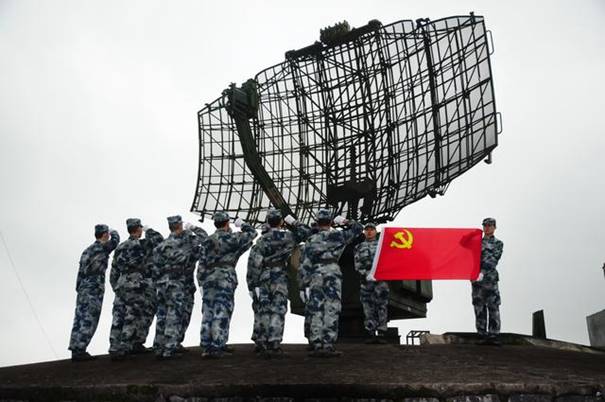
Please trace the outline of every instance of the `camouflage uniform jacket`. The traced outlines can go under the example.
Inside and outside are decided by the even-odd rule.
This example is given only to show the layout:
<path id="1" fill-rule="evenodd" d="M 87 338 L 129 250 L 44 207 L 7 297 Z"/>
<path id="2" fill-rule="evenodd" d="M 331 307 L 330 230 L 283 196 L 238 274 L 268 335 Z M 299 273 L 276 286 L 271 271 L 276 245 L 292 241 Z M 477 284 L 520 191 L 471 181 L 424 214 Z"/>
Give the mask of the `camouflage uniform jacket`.
<path id="1" fill-rule="evenodd" d="M 80 258 L 76 287 L 77 292 L 83 289 L 98 289 L 104 291 L 105 281 L 105 272 L 108 266 L 108 262 L 109 254 L 118 246 L 120 238 L 117 231 L 113 230 L 110 233 L 110 238 L 105 244 L 98 240 L 85 249 Z"/>
<path id="2" fill-rule="evenodd" d="M 248 261 L 247 282 L 250 291 L 257 287 L 262 283 L 270 282 L 286 273 L 285 268 L 287 261 L 295 247 L 301 242 L 305 241 L 309 236 L 311 232 L 311 228 L 303 224 L 298 224 L 293 229 L 293 231 L 276 228 L 272 228 L 262 235 L 253 248 Z"/>
<path id="3" fill-rule="evenodd" d="M 180 280 L 184 282 L 188 275 L 192 275 L 199 250 L 200 242 L 199 237 L 206 233 L 202 228 L 196 228 L 197 234 L 189 230 L 185 230 L 178 235 L 171 233 L 168 238 L 155 248 L 153 252 L 154 274 L 154 278 L 157 283 L 162 283 L 171 280 Z"/>
<path id="4" fill-rule="evenodd" d="M 110 283 L 114 291 L 120 290 L 139 289 L 144 285 L 150 285 L 152 277 L 152 256 L 154 247 L 163 241 L 163 236 L 152 229 L 148 229 L 145 234 L 145 238 L 139 239 L 131 236 L 117 247 L 115 251 L 110 276 Z"/>
<path id="5" fill-rule="evenodd" d="M 499 282 L 499 276 L 496 267 L 501 257 L 503 250 L 503 242 L 499 240 L 494 236 L 488 237 L 484 236 L 482 240 L 481 263 L 481 271 L 483 274 L 483 282 Z"/>
<path id="6" fill-rule="evenodd" d="M 199 265 L 197 275 L 198 282 L 201 286 L 208 276 L 218 269 L 222 270 L 236 278 L 235 267 L 240 256 L 248 250 L 252 245 L 253 240 L 258 234 L 256 230 L 251 225 L 244 223 L 241 227 L 241 232 L 233 232 L 229 229 L 218 229 L 211 235 L 206 238 L 202 243 L 199 255 Z"/>
<path id="7" fill-rule="evenodd" d="M 362 233 L 363 229 L 362 225 L 354 221 L 349 221 L 348 227 L 342 230 L 331 229 L 322 229 L 307 240 L 301 261 L 299 279 L 299 283 L 308 288 L 312 275 L 316 273 L 333 273 L 334 267 L 338 267 L 338 261 L 346 246 Z"/>
<path id="8" fill-rule="evenodd" d="M 377 249 L 378 243 L 378 237 L 373 240 L 366 240 L 356 246 L 355 250 L 354 259 L 354 265 L 355 269 L 361 276 L 362 281 L 366 281 L 366 278 L 372 268 L 373 260 Z"/>

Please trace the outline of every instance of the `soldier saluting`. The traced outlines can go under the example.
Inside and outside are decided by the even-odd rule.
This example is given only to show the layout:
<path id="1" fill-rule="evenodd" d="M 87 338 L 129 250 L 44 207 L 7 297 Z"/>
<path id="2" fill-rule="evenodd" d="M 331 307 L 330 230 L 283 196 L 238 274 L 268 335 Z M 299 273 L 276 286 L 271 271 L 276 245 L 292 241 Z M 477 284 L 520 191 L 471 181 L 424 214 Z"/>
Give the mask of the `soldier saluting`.
<path id="1" fill-rule="evenodd" d="M 290 214 L 283 219 L 280 210 L 270 209 L 267 214 L 267 221 L 269 228 L 256 243 L 249 257 L 247 277 L 248 287 L 251 293 L 251 297 L 258 300 L 257 313 L 255 317 L 257 332 L 255 342 L 258 346 L 260 352 L 267 356 L 283 354 L 280 347 L 283 336 L 285 315 L 287 311 L 288 281 L 286 268 L 288 260 L 293 250 L 300 242 L 305 241 L 311 232 L 311 227 L 297 222 Z M 284 219 L 293 230 L 286 230 L 282 228 Z"/>
<path id="2" fill-rule="evenodd" d="M 364 316 L 364 327 L 370 337 L 368 343 L 385 343 L 384 337 L 387 330 L 389 289 L 388 283 L 384 281 L 371 281 L 367 280 L 367 276 L 371 270 L 378 243 L 377 231 L 375 223 L 367 223 L 364 227 L 365 241 L 357 245 L 355 249 L 354 260 L 354 266 L 356 271 L 361 275 L 360 292 L 360 301 L 362 305 Z"/>
<path id="3" fill-rule="evenodd" d="M 224 212 L 218 212 L 214 214 L 213 219 L 216 231 L 202 242 L 197 273 L 198 284 L 202 290 L 202 320 L 200 342 L 203 352 L 202 356 L 206 358 L 216 358 L 227 352 L 226 343 L 228 339 L 230 322 L 234 307 L 234 292 L 238 284 L 235 268 L 239 257 L 252 246 L 252 241 L 259 234 L 252 226 L 243 222 L 239 217 L 234 223 L 236 227 L 241 228 L 241 232 L 233 232 L 230 227 L 228 214 Z"/>
<path id="4" fill-rule="evenodd" d="M 153 316 L 149 317 L 151 310 L 155 311 L 155 294 L 149 298 L 153 286 L 151 268 L 151 261 L 153 248 L 163 241 L 163 236 L 159 233 L 150 228 L 144 228 L 139 218 L 130 218 L 125 221 L 130 236 L 115 249 L 110 278 L 110 283 L 115 293 L 112 326 L 110 334 L 110 347 L 109 352 L 113 360 L 118 360 L 130 353 L 141 353 L 146 351 L 144 345 Z M 144 231 L 146 238 L 141 238 Z"/>
<path id="5" fill-rule="evenodd" d="M 476 328 L 478 333 L 482 338 L 482 343 L 487 344 L 499 344 L 497 337 L 500 332 L 500 316 L 499 307 L 501 300 L 498 286 L 499 276 L 496 267 L 501 257 L 503 250 L 503 242 L 496 238 L 494 234 L 496 227 L 496 220 L 493 218 L 485 218 L 482 223 L 484 235 L 482 241 L 481 264 L 481 271 L 476 281 L 472 281 L 472 299 L 476 320 Z"/>
<path id="6" fill-rule="evenodd" d="M 311 236 L 306 243 L 301 268 L 300 283 L 306 288 L 300 292 L 307 306 L 310 317 L 310 340 L 313 350 L 310 355 L 314 357 L 332 357 L 339 356 L 340 352 L 335 351 L 334 347 L 338 334 L 338 323 L 341 310 L 342 276 L 338 262 L 345 247 L 361 234 L 364 226 L 354 221 L 348 221 L 345 217 L 338 216 L 332 221 L 332 213 L 326 209 L 320 209 L 317 214 L 318 233 Z M 338 225 L 349 225 L 344 230 L 336 230 L 331 227 L 332 222 Z"/>
<path id="7" fill-rule="evenodd" d="M 95 228 L 95 242 L 85 249 L 81 256 L 80 260 L 76 286 L 77 296 L 75 315 L 70 340 L 69 349 L 72 353 L 72 361 L 80 361 L 89 360 L 93 358 L 86 350 L 96 330 L 101 311 L 105 287 L 105 274 L 108 264 L 109 254 L 118 246 L 120 238 L 118 232 L 110 229 L 104 224 L 97 224 Z"/>
<path id="8" fill-rule="evenodd" d="M 156 282 L 158 301 L 158 306 L 154 347 L 156 355 L 159 359 L 171 358 L 179 356 L 178 352 L 183 332 L 189 294 L 187 279 L 197 258 L 198 249 L 196 247 L 198 240 L 192 240 L 197 236 L 204 236 L 205 231 L 199 229 L 196 235 L 189 229 L 184 229 L 181 216 L 177 215 L 166 218 L 171 232 L 168 238 L 155 248 L 153 253 L 154 265 L 154 277 Z"/>

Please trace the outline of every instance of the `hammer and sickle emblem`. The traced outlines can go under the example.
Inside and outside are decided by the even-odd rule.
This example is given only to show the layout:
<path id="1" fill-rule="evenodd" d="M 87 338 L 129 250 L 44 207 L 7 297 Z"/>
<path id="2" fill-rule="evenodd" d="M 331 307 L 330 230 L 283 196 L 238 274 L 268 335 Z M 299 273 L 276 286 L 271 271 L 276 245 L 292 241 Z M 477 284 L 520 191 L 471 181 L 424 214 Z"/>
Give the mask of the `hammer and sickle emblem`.
<path id="1" fill-rule="evenodd" d="M 414 239 L 412 233 L 406 229 L 401 232 L 397 232 L 392 236 L 399 241 L 392 241 L 389 246 L 391 247 L 402 249 L 411 249 Z"/>

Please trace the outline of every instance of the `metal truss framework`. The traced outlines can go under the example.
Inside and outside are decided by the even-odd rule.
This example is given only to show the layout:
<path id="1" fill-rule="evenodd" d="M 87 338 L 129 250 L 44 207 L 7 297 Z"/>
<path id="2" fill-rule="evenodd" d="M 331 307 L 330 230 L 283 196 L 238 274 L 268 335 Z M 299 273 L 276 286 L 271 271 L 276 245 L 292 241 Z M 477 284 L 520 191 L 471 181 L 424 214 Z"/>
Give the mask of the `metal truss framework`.
<path id="1" fill-rule="evenodd" d="M 309 47 L 286 53 L 286 61 L 261 71 L 255 78 L 260 107 L 250 123 L 257 153 L 266 172 L 292 212 L 302 221 L 309 222 L 319 207 L 329 207 L 335 212 L 362 221 L 386 222 L 393 219 L 402 208 L 428 195 L 444 194 L 451 181 L 487 157 L 497 145 L 499 126 L 494 98 L 490 60 L 491 46 L 483 18 L 472 14 L 436 20 L 401 21 L 385 26 L 376 21 L 353 31 L 339 43 L 325 44 L 317 42 Z M 234 119 L 227 111 L 224 95 L 199 111 L 200 162 L 197 189 L 191 210 L 207 217 L 217 210 L 224 210 L 259 226 L 265 219 L 265 211 L 271 204 L 248 165 Z"/>

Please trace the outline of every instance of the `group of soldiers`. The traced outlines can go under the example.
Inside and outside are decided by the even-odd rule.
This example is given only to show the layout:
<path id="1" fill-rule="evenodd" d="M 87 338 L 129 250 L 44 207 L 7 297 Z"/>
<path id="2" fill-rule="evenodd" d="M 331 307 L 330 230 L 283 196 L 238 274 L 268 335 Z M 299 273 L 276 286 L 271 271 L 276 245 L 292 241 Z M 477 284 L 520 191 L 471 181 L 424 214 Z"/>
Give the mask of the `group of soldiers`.
<path id="1" fill-rule="evenodd" d="M 227 344 L 230 322 L 234 308 L 234 293 L 238 283 L 235 267 L 241 255 L 251 248 L 248 261 L 246 279 L 254 313 L 253 339 L 256 353 L 264 357 L 278 357 L 284 355 L 281 348 L 288 297 L 287 267 L 294 248 L 300 247 L 300 260 L 297 278 L 301 299 L 305 304 L 305 334 L 309 343 L 309 354 L 313 357 L 337 357 L 341 353 L 335 350 L 341 306 L 342 276 L 338 261 L 345 248 L 364 233 L 365 239 L 355 247 L 354 266 L 361 277 L 360 298 L 364 315 L 364 325 L 371 343 L 383 343 L 387 327 L 388 283 L 368 279 L 378 242 L 376 225 L 369 223 L 364 226 L 321 208 L 317 213 L 315 225 L 311 226 L 299 222 L 290 215 L 283 217 L 279 210 L 270 209 L 259 240 L 252 244 L 258 234 L 255 228 L 238 218 L 234 224 L 240 231 L 232 231 L 228 213 L 218 212 L 212 216 L 216 231 L 210 235 L 200 227 L 183 221 L 179 215 L 167 217 L 170 234 L 166 239 L 159 232 L 144 226 L 138 218 L 127 219 L 128 239 L 121 243 L 119 233 L 103 224 L 95 225 L 95 242 L 82 253 L 76 286 L 77 296 L 75 315 L 69 346 L 73 362 L 94 359 L 86 350 L 96 330 L 104 297 L 105 277 L 110 253 L 114 251 L 110 275 L 110 283 L 115 294 L 112 312 L 109 352 L 112 360 L 123 360 L 127 355 L 148 352 L 144 345 L 154 316 L 157 320 L 153 349 L 158 359 L 169 359 L 181 356 L 186 350 L 182 344 L 193 311 L 196 278 L 202 295 L 202 319 L 200 342 L 203 358 L 218 358 L 233 351 Z M 473 284 L 473 298 L 478 332 L 493 343 L 500 326 L 498 307 L 500 298 L 497 286 L 498 276 L 495 268 L 502 252 L 502 242 L 494 237 L 495 220 L 487 217 L 484 221 L 484 232 L 481 275 Z"/>

